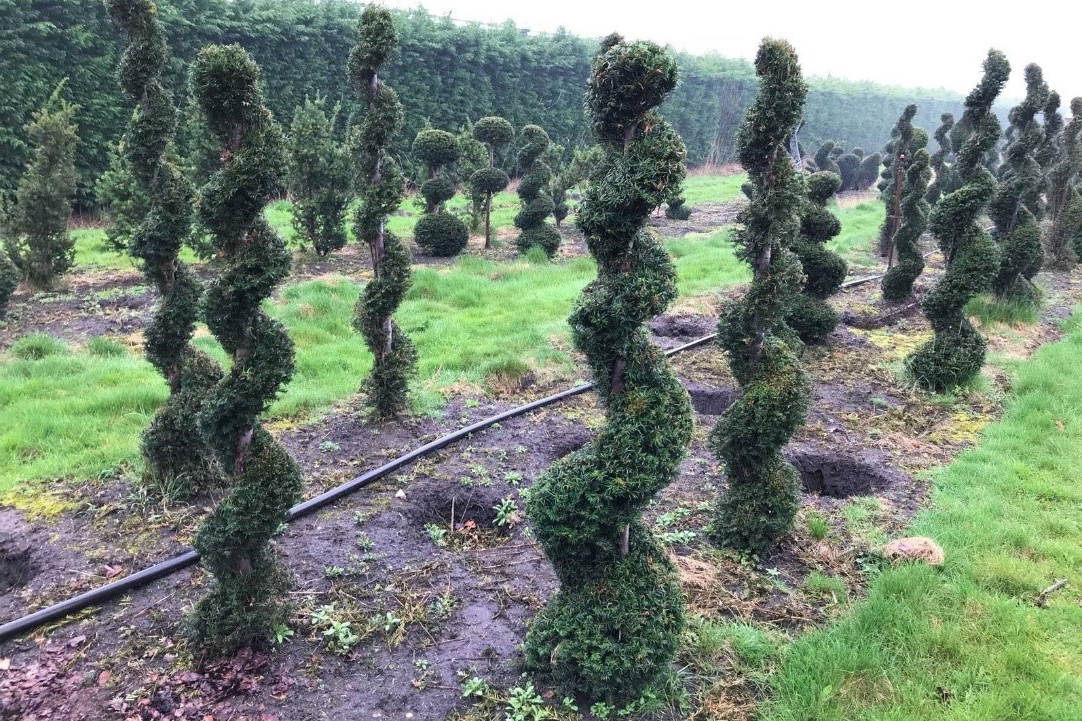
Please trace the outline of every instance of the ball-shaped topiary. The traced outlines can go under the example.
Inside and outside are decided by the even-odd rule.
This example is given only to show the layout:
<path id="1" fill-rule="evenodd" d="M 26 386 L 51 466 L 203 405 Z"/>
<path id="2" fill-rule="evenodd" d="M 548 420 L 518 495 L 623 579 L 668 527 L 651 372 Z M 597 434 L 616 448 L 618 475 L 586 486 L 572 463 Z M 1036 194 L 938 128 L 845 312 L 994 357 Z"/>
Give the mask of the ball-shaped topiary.
<path id="1" fill-rule="evenodd" d="M 405 194 L 405 178 L 388 151 L 388 146 L 402 125 L 403 113 L 397 94 L 378 77 L 383 64 L 397 45 L 397 35 L 390 12 L 369 4 L 362 13 L 357 32 L 357 41 L 349 58 L 349 71 L 355 86 L 361 92 L 366 110 L 363 120 L 355 132 L 353 145 L 357 153 L 357 184 L 360 203 L 354 217 L 355 236 L 368 245 L 373 263 L 373 278 L 366 286 L 355 307 L 353 325 L 364 337 L 367 346 L 374 356 L 374 367 L 364 386 L 369 403 L 379 417 L 386 418 L 402 412 L 407 406 L 408 381 L 416 369 L 416 350 L 408 337 L 394 321 L 393 315 L 411 285 L 411 255 L 403 242 L 385 228 L 387 216 L 398 208 Z"/>
<path id="2" fill-rule="evenodd" d="M 461 154 L 457 137 L 446 131 L 427 128 L 418 133 L 413 144 L 413 151 L 426 167 L 429 177 L 421 184 L 421 193 L 426 202 L 426 214 L 417 223 L 414 230 L 414 239 L 425 254 L 441 257 L 451 257 L 461 252 L 468 244 L 469 230 L 463 221 L 446 211 L 445 203 L 455 195 L 455 184 L 441 173 L 445 166 L 455 163 Z"/>
<path id="3" fill-rule="evenodd" d="M 1049 173 L 1048 211 L 1051 218 L 1051 228 L 1049 238 L 1050 263 L 1057 269 L 1071 269 L 1082 254 L 1082 195 L 1075 180 L 1082 171 L 1082 96 L 1071 101 L 1072 120 L 1065 126 L 1062 135 L 1062 147 L 1057 161 Z"/>
<path id="4" fill-rule="evenodd" d="M 980 217 L 997 189 L 995 179 L 983 163 L 986 153 L 998 142 L 1002 128 L 991 108 L 1009 76 L 1011 66 L 1002 52 L 992 49 L 985 60 L 982 80 L 967 98 L 961 125 L 967 129 L 964 142 L 958 149 L 955 166 L 961 185 L 957 190 L 942 197 L 931 213 L 930 228 L 947 260 L 947 269 L 937 284 L 924 298 L 922 307 L 934 330 L 935 337 L 906 359 L 907 370 L 920 385 L 928 390 L 943 391 L 966 382 L 976 375 L 984 363 L 985 341 L 968 320 L 964 308 L 971 298 L 988 288 L 998 266 L 996 247 L 989 235 L 980 227 Z"/>
<path id="5" fill-rule="evenodd" d="M 550 145 L 549 135 L 538 125 L 526 125 L 522 131 L 522 146 L 518 155 L 519 164 L 523 171 L 523 176 L 519 182 L 518 193 L 521 203 L 521 208 L 514 218 L 514 225 L 521 230 L 515 244 L 522 253 L 534 246 L 540 246 L 550 258 L 556 255 L 560 242 L 559 232 L 545 220 L 554 213 L 555 204 L 550 193 L 552 173 L 549 167 L 541 158 Z"/>
<path id="6" fill-rule="evenodd" d="M 491 201 L 494 194 L 505 189 L 511 180 L 501 168 L 495 167 L 495 154 L 497 148 L 505 146 L 514 140 L 514 131 L 512 125 L 506 119 L 496 116 L 489 116 L 480 119 L 473 125 L 473 137 L 484 145 L 488 154 L 488 167 L 475 171 L 469 180 L 471 187 L 479 194 L 485 196 L 485 249 L 491 247 Z"/>
<path id="7" fill-rule="evenodd" d="M 597 277 L 583 291 L 570 318 L 575 346 L 585 354 L 606 411 L 606 425 L 586 447 L 554 463 L 536 482 L 526 507 L 536 533 L 560 580 L 560 589 L 535 620 L 525 640 L 526 668 L 556 682 L 566 691 L 618 703 L 637 698 L 671 668 L 683 626 L 683 599 L 669 555 L 638 516 L 654 495 L 674 480 L 692 430 L 690 401 L 661 352 L 649 340 L 642 323 L 665 309 L 677 296 L 675 268 L 655 236 L 644 227 L 649 215 L 684 177 L 686 151 L 677 133 L 654 109 L 677 84 L 677 65 L 664 49 L 651 42 L 625 42 L 618 36 L 608 37 L 594 61 L 585 101 L 604 153 L 576 217 L 599 268 Z"/>
<path id="8" fill-rule="evenodd" d="M 289 583 L 272 550 L 271 540 L 301 493 L 301 474 L 288 452 L 263 428 L 258 418 L 294 373 L 294 345 L 281 324 L 267 316 L 261 304 L 289 273 L 291 258 L 284 242 L 263 217 L 264 206 L 280 188 L 285 168 L 284 136 L 263 103 L 258 81 L 259 69 L 243 47 L 214 45 L 201 50 L 191 70 L 191 85 L 209 128 L 222 146 L 223 166 L 202 189 L 197 206 L 202 223 L 210 233 L 224 265 L 220 276 L 209 285 L 204 302 L 204 320 L 231 360 L 230 372 L 211 390 L 199 418 L 203 434 L 229 479 L 229 491 L 199 530 L 194 545 L 215 581 L 210 593 L 197 603 L 192 621 L 193 639 L 205 649 L 222 653 L 267 641 L 274 625 L 284 620 L 279 597 Z"/>
<path id="9" fill-rule="evenodd" d="M 125 96 L 135 106 L 124 147 L 135 179 L 147 201 L 147 214 L 132 231 L 129 245 L 132 255 L 141 260 L 146 278 L 161 296 L 161 302 L 144 336 L 147 358 L 167 380 L 171 397 L 160 407 L 141 441 L 146 467 L 144 482 L 166 495 L 180 498 L 219 482 L 221 475 L 210 449 L 204 442 L 196 419 L 209 389 L 220 379 L 221 372 L 210 358 L 190 345 L 198 315 L 203 286 L 178 255 L 191 227 L 193 190 L 179 169 L 165 158 L 176 128 L 176 111 L 160 79 L 168 60 L 165 37 L 153 0 L 108 0 L 109 11 L 130 39 L 118 72 Z"/>
<path id="10" fill-rule="evenodd" d="M 754 60 L 759 82 L 757 95 L 737 133 L 740 159 L 755 187 L 754 197 L 739 217 L 744 227 L 735 234 L 739 257 L 752 266 L 753 278 L 745 296 L 725 310 L 718 323 L 719 344 L 728 352 L 730 365 L 742 393 L 714 428 L 710 438 L 711 449 L 724 461 L 730 489 L 719 499 L 714 526 L 716 538 L 723 544 L 755 553 L 763 553 L 790 529 L 797 510 L 800 484 L 797 470 L 782 457 L 780 450 L 803 423 L 810 403 L 810 380 L 799 363 L 794 345 L 798 343 L 782 318 L 804 282 L 800 264 L 790 249 L 796 244 L 808 193 L 802 176 L 788 159 L 786 143 L 802 117 L 807 90 L 794 49 L 786 41 L 768 38 L 763 41 Z"/>
<path id="11" fill-rule="evenodd" d="M 919 246 L 919 240 L 927 227 L 931 207 L 926 198 L 927 189 L 931 178 L 930 159 L 926 150 L 922 148 L 913 153 L 909 159 L 903 190 L 900 214 L 901 224 L 894 238 L 895 262 L 882 279 L 881 286 L 884 299 L 894 302 L 909 298 L 915 281 L 923 271 L 925 263 Z"/>
<path id="12" fill-rule="evenodd" d="M 847 264 L 838 254 L 828 249 L 825 244 L 840 232 L 841 226 L 837 217 L 828 209 L 827 204 L 841 186 L 841 179 L 835 173 L 820 171 L 807 177 L 807 194 L 800 216 L 800 232 L 791 248 L 800 261 L 805 278 L 802 294 L 794 295 L 784 314 L 785 323 L 796 332 L 802 341 L 809 344 L 822 342 L 837 326 L 838 316 L 825 299 L 837 292 L 848 271 Z"/>

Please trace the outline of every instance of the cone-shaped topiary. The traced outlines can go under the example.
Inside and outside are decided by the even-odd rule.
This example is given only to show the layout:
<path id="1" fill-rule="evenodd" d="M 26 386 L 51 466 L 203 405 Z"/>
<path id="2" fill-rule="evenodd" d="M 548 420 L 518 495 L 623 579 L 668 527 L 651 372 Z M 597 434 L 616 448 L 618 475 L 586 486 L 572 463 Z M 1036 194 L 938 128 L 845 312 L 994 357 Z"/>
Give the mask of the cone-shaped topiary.
<path id="1" fill-rule="evenodd" d="M 379 71 L 397 44 L 397 35 L 389 11 L 369 4 L 363 12 L 358 29 L 357 42 L 350 56 L 349 67 L 353 82 L 362 93 L 366 107 L 364 119 L 355 133 L 353 143 L 358 155 L 358 186 L 361 203 L 355 215 L 355 235 L 368 244 L 373 264 L 374 275 L 357 302 L 353 323 L 374 355 L 374 369 L 366 384 L 369 402 L 377 414 L 385 419 L 406 409 L 408 380 L 416 370 L 416 351 L 410 340 L 395 323 L 393 316 L 412 282 L 410 253 L 400 239 L 385 229 L 386 217 L 397 209 L 404 196 L 405 178 L 388 151 L 389 144 L 402 125 L 402 107 L 395 92 L 380 79 Z"/>
<path id="2" fill-rule="evenodd" d="M 17 286 L 19 277 L 18 270 L 14 264 L 8 257 L 5 251 L 0 248 L 0 320 L 4 319 L 6 315 L 10 298 Z"/>
<path id="3" fill-rule="evenodd" d="M 807 194 L 803 178 L 787 158 L 786 142 L 802 117 L 807 90 L 794 49 L 785 41 L 767 38 L 761 43 L 755 62 L 759 83 L 757 95 L 738 131 L 739 156 L 755 188 L 752 201 L 739 215 L 744 227 L 735 234 L 739 257 L 752 266 L 753 277 L 746 295 L 724 311 L 718 323 L 719 344 L 728 352 L 733 373 L 741 387 L 741 395 L 714 428 L 709 441 L 715 454 L 724 461 L 730 490 L 719 500 L 714 527 L 717 539 L 726 545 L 761 554 L 789 530 L 797 509 L 800 485 L 797 470 L 782 457 L 780 450 L 805 420 L 810 400 L 810 380 L 798 361 L 794 344 L 799 344 L 783 321 L 783 314 L 801 288 L 804 280 L 800 264 L 791 250 L 797 241 Z"/>
<path id="4" fill-rule="evenodd" d="M 197 533 L 194 545 L 214 579 L 213 589 L 196 606 L 192 620 L 193 641 L 209 651 L 222 653 L 267 641 L 274 624 L 283 620 L 280 596 L 288 586 L 287 574 L 274 557 L 271 539 L 302 492 L 300 472 L 290 455 L 262 426 L 258 418 L 294 372 L 294 346 L 281 324 L 267 316 L 260 305 L 289 273 L 291 258 L 284 242 L 263 217 L 264 206 L 280 188 L 285 169 L 284 134 L 265 107 L 259 89 L 257 65 L 240 45 L 215 46 L 202 49 L 191 70 L 192 94 L 197 98 L 209 128 L 221 145 L 223 166 L 202 189 L 197 206 L 201 221 L 211 234 L 224 265 L 221 275 L 209 285 L 204 301 L 204 320 L 233 363 L 229 372 L 211 391 L 199 418 L 201 429 L 230 482 L 228 492 Z"/>
<path id="5" fill-rule="evenodd" d="M 521 208 L 514 218 L 514 225 L 522 231 L 516 241 L 517 248 L 523 253 L 535 245 L 541 247 L 550 258 L 556 255 L 560 242 L 559 232 L 545 221 L 553 213 L 555 205 L 549 191 L 552 175 L 550 168 L 541 158 L 550 145 L 550 140 L 546 132 L 538 125 L 526 125 L 522 131 L 522 146 L 518 155 L 518 162 L 524 173 L 518 185 L 518 193 L 521 203 Z"/>
<path id="6" fill-rule="evenodd" d="M 1035 118 L 1048 102 L 1049 90 L 1039 66 L 1030 63 L 1025 69 L 1027 92 L 1022 102 L 1011 110 L 1009 115 L 1014 138 L 1006 150 L 1006 161 L 996 193 L 989 205 L 989 214 L 995 225 L 994 238 L 1000 246 L 999 270 L 991 283 L 997 300 L 1033 305 L 1039 301 L 1039 293 L 1032 280 L 1043 264 L 1043 251 L 1037 215 L 1041 212 L 1040 203 L 1045 184 L 1043 171 L 1035 156 L 1044 142 L 1044 130 Z"/>
<path id="7" fill-rule="evenodd" d="M 988 288 L 998 266 L 996 247 L 989 235 L 981 228 L 980 217 L 996 190 L 995 179 L 983 163 L 986 153 L 1000 138 L 1001 126 L 991 107 L 1010 75 L 1010 66 L 1003 52 L 991 49 L 984 63 L 982 80 L 967 98 L 961 125 L 967 129 L 964 142 L 958 149 L 955 167 L 961 185 L 957 190 L 942 197 L 931 213 L 930 228 L 947 260 L 946 272 L 923 300 L 922 307 L 934 330 L 936 336 L 906 359 L 907 370 L 920 385 L 928 390 L 943 391 L 966 382 L 978 373 L 983 363 L 985 352 L 984 339 L 966 318 L 965 307 L 971 298 Z"/>
<path id="8" fill-rule="evenodd" d="M 926 230 L 931 207 L 926 198 L 927 189 L 931 178 L 930 159 L 926 150 L 922 148 L 913 153 L 909 159 L 902 195 L 901 212 L 901 224 L 894 238 L 895 262 L 882 279 L 881 286 L 884 299 L 894 302 L 906 299 L 912 294 L 912 286 L 924 269 L 924 261 L 919 245 L 919 239 Z"/>
<path id="9" fill-rule="evenodd" d="M 1049 240 L 1050 263 L 1057 269 L 1071 269 L 1082 254 L 1082 195 L 1075 180 L 1082 171 L 1082 96 L 1071 100 L 1072 118 L 1062 132 L 1062 145 L 1058 159 L 1049 174 L 1048 204 L 1051 221 Z"/>
<path id="10" fill-rule="evenodd" d="M 800 233 L 791 248 L 801 262 L 805 277 L 803 292 L 794 296 L 784 314 L 785 322 L 806 343 L 820 343 L 837 327 L 838 315 L 824 300 L 838 291 L 848 271 L 847 264 L 838 254 L 826 248 L 826 243 L 841 231 L 840 221 L 827 207 L 827 203 L 839 189 L 841 181 L 835 173 L 819 171 L 807 177 L 807 194 L 800 216 Z"/>
<path id="11" fill-rule="evenodd" d="M 220 482 L 221 476 L 212 452 L 203 441 L 196 418 L 211 387 L 221 379 L 221 371 L 215 362 L 189 344 L 199 313 L 202 284 L 177 256 L 191 229 L 192 189 L 180 170 L 165 158 L 176 128 L 175 109 L 160 79 L 168 58 L 166 42 L 153 0 L 108 0 L 109 11 L 131 40 L 121 62 L 119 76 L 126 97 L 135 107 L 124 147 L 134 178 L 147 202 L 147 213 L 132 231 L 129 243 L 131 253 L 142 261 L 144 275 L 163 298 L 144 336 L 147 358 L 167 380 L 171 393 L 142 437 L 142 450 L 146 465 L 145 482 L 166 496 L 182 497 Z"/>
<path id="12" fill-rule="evenodd" d="M 445 210 L 445 203 L 455 195 L 454 182 L 441 174 L 441 169 L 456 162 L 461 154 L 456 136 L 446 131 L 427 128 L 418 133 L 413 144 L 414 152 L 427 168 L 428 178 L 421 184 L 421 193 L 426 202 L 426 213 L 417 223 L 414 230 L 414 239 L 425 254 L 443 257 L 450 257 L 458 254 L 466 247 L 470 233 L 464 222 Z"/>
<path id="13" fill-rule="evenodd" d="M 939 145 L 938 149 L 930 158 L 930 166 L 934 174 L 934 180 L 926 192 L 926 198 L 929 203 L 934 205 L 944 193 L 954 192 L 958 186 L 956 175 L 949 161 L 953 151 L 951 139 L 951 131 L 955 123 L 953 114 L 944 112 L 941 116 L 941 124 L 936 130 L 933 136 Z"/>
<path id="14" fill-rule="evenodd" d="M 674 479 L 692 432 L 690 401 L 662 354 L 649 340 L 642 323 L 664 310 L 677 296 L 675 268 L 655 235 L 644 227 L 649 215 L 684 177 L 686 152 L 681 139 L 655 109 L 677 83 L 677 65 L 664 49 L 651 42 L 625 42 L 615 34 L 605 39 L 594 61 L 585 101 L 597 137 L 605 151 L 577 214 L 577 222 L 598 265 L 598 277 L 585 288 L 570 318 L 575 346 L 585 354 L 607 413 L 606 425 L 587 447 L 554 463 L 535 483 L 526 507 L 538 537 L 560 580 L 560 590 L 534 621 L 525 641 L 526 666 L 569 691 L 620 703 L 636 698 L 669 670 L 683 628 L 683 601 L 675 571 L 662 547 L 639 517 L 644 505 Z"/>
<path id="15" fill-rule="evenodd" d="M 334 125 L 341 108 L 337 104 L 328 116 L 326 109 L 326 99 L 318 96 L 314 99 L 306 98 L 304 103 L 295 109 L 289 135 L 287 185 L 294 201 L 292 223 L 298 239 L 311 246 L 317 256 L 323 257 L 347 244 L 344 220 L 350 199 L 349 186 L 352 176 L 348 154 L 342 144 L 335 139 Z"/>
<path id="16" fill-rule="evenodd" d="M 884 169 L 881 175 L 884 182 L 880 183 L 881 198 L 886 205 L 886 216 L 880 230 L 879 243 L 880 254 L 893 262 L 892 254 L 895 236 L 901 223 L 901 202 L 907 162 L 914 139 L 914 132 L 912 121 L 918 110 L 916 104 L 910 104 L 903 111 L 892 131 L 892 137 L 885 149 Z"/>
<path id="17" fill-rule="evenodd" d="M 488 167 L 475 171 L 469 179 L 472 189 L 485 197 L 485 248 L 491 248 L 491 203 L 492 195 L 505 189 L 510 181 L 506 172 L 495 166 L 495 149 L 506 145 L 514 140 L 514 131 L 512 125 L 506 119 L 496 116 L 480 118 L 473 126 L 473 137 L 484 145 L 488 154 Z"/>

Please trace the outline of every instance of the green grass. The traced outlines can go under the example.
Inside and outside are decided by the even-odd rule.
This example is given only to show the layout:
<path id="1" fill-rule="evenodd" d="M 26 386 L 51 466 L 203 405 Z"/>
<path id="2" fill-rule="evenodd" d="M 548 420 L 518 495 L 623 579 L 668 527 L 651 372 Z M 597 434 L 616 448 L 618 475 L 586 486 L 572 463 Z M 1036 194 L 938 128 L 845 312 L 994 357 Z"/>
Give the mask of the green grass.
<path id="1" fill-rule="evenodd" d="M 1082 607 L 1078 600 L 1082 581 L 1082 487 L 1077 473 L 1082 464 L 1082 323 L 1076 313 L 1064 341 L 1042 348 L 1031 361 L 1018 366 L 1018 377 L 1003 420 L 987 428 L 978 447 L 966 452 L 937 475 L 932 507 L 917 517 L 912 533 L 933 537 L 944 546 L 947 560 L 941 571 L 916 564 L 885 570 L 872 580 L 867 597 L 843 621 L 800 638 L 788 647 L 772 683 L 774 699 L 761 710 L 763 721 L 1074 721 L 1082 718 Z M 1052 595 L 1045 610 L 1034 603 L 1041 590 L 1065 577 L 1068 587 Z"/>
<path id="2" fill-rule="evenodd" d="M 724 176 L 702 176 L 694 175 L 687 178 L 684 185 L 684 195 L 687 205 L 692 206 L 701 203 L 720 203 L 731 202 L 744 196 L 740 188 L 743 183 L 747 181 L 747 176 L 744 172 L 736 175 Z"/>
<path id="3" fill-rule="evenodd" d="M 994 295 L 986 293 L 975 297 L 966 305 L 966 311 L 968 315 L 978 318 L 984 326 L 991 325 L 995 323 L 1001 323 L 1009 325 L 1032 325 L 1039 320 L 1039 308 L 1029 303 L 1014 301 L 1003 301 L 996 299 Z"/>
<path id="4" fill-rule="evenodd" d="M 869 201 L 844 210 L 832 209 L 842 220 L 842 231 L 830 243 L 831 248 L 842 255 L 851 264 L 863 267 L 878 267 L 882 262 L 878 255 L 876 241 L 879 231 L 885 217 L 885 207 L 881 202 Z"/>

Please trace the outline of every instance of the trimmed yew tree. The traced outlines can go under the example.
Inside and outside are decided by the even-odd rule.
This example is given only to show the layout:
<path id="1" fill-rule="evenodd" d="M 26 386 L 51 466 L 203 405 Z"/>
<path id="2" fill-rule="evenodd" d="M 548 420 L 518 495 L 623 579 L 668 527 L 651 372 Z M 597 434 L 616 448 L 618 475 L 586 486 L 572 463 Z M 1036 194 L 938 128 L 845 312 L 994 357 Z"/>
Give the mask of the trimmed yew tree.
<path id="1" fill-rule="evenodd" d="M 985 341 L 966 316 L 965 305 L 976 295 L 988 289 L 998 267 L 998 253 L 994 242 L 981 226 L 980 218 L 996 191 L 996 180 L 983 163 L 988 150 L 996 144 L 1001 134 L 1001 125 L 991 108 L 1010 75 L 1010 66 L 1004 53 L 992 49 L 984 62 L 982 80 L 966 99 L 965 110 L 961 123 L 966 130 L 954 167 L 958 175 L 960 188 L 942 197 L 931 213 L 930 227 L 947 261 L 946 272 L 921 303 L 936 336 L 906 359 L 907 370 L 919 385 L 929 390 L 944 391 L 965 383 L 979 373 L 985 357 Z"/>
<path id="2" fill-rule="evenodd" d="M 807 177 L 807 194 L 800 216 L 800 231 L 791 248 L 800 261 L 805 276 L 802 293 L 794 295 L 784 315 L 786 324 L 806 343 L 821 343 L 838 324 L 838 315 L 825 300 L 838 291 L 848 271 L 847 264 L 839 255 L 825 247 L 828 241 L 840 233 L 841 223 L 826 205 L 839 189 L 842 181 L 832 172 L 819 171 Z"/>
<path id="3" fill-rule="evenodd" d="M 1043 136 L 1040 146 L 1035 153 L 1035 157 L 1045 174 L 1049 174 L 1059 159 L 1061 134 L 1065 128 L 1063 117 L 1059 110 L 1062 103 L 1059 93 L 1051 90 L 1042 109 L 1043 121 Z"/>
<path id="4" fill-rule="evenodd" d="M 418 133 L 413 144 L 413 152 L 427 168 L 428 178 L 422 183 L 420 191 L 426 202 L 426 213 L 417 223 L 414 230 L 414 239 L 426 255 L 442 257 L 451 257 L 461 252 L 468 243 L 469 231 L 464 222 L 446 210 L 445 203 L 455 195 L 455 184 L 451 179 L 441 174 L 441 170 L 457 161 L 460 155 L 458 139 L 451 132 L 427 128 Z"/>
<path id="5" fill-rule="evenodd" d="M 724 311 L 718 325 L 719 344 L 728 352 L 730 367 L 740 386 L 740 396 L 714 428 L 710 438 L 711 449 L 725 464 L 730 489 L 718 501 L 714 525 L 716 538 L 725 545 L 754 553 L 763 553 L 790 529 L 798 507 L 800 484 L 798 471 L 781 456 L 781 449 L 804 422 L 810 402 L 810 380 L 797 358 L 796 341 L 782 316 L 803 283 L 802 269 L 792 250 L 798 238 L 807 193 L 803 177 L 788 159 L 787 142 L 802 117 L 807 90 L 794 49 L 786 41 L 768 38 L 762 41 L 755 62 L 759 83 L 757 95 L 737 133 L 739 157 L 755 189 L 751 200 L 738 219 L 744 226 L 734 234 L 738 256 L 752 266 L 753 278 L 745 296 Z"/>
<path id="6" fill-rule="evenodd" d="M 396 93 L 381 80 L 378 73 L 397 44 L 397 35 L 389 10 L 368 4 L 362 14 L 355 46 L 350 55 L 349 67 L 352 80 L 363 96 L 366 112 L 353 140 L 358 154 L 358 187 L 361 204 L 355 215 L 354 224 L 356 237 L 369 245 L 374 275 L 356 304 L 353 325 L 361 333 L 374 357 L 374 368 L 365 385 L 369 403 L 380 418 L 388 418 L 407 408 L 408 381 L 415 371 L 417 353 L 409 338 L 395 323 L 393 315 L 412 283 L 410 252 L 402 241 L 386 229 L 386 217 L 398 208 L 404 196 L 405 178 L 388 151 L 388 146 L 402 125 L 403 111 Z"/>
<path id="7" fill-rule="evenodd" d="M 350 198 L 349 188 L 352 174 L 347 150 L 335 139 L 334 124 L 341 107 L 336 105 L 329 116 L 326 110 L 326 100 L 317 96 L 314 100 L 309 98 L 295 109 L 289 135 L 288 149 L 287 186 L 293 199 L 293 213 L 292 224 L 298 239 L 312 247 L 317 256 L 323 257 L 346 246 L 347 241 L 344 220 Z"/>
<path id="8" fill-rule="evenodd" d="M 6 252 L 0 248 L 0 320 L 4 319 L 6 315 L 10 298 L 17 287 L 19 278 L 19 274 L 17 268 L 8 257 Z"/>
<path id="9" fill-rule="evenodd" d="M 996 192 L 989 206 L 988 212 L 995 226 L 993 236 L 1000 248 L 999 269 L 992 282 L 992 289 L 997 299 L 1032 306 L 1039 302 L 1039 292 L 1032 280 L 1043 264 L 1043 251 L 1038 216 L 1045 183 L 1043 171 L 1036 157 L 1044 142 L 1044 130 L 1036 118 L 1048 102 L 1049 90 L 1039 66 L 1031 64 L 1024 69 L 1027 91 L 1024 100 L 1012 109 L 1009 115 L 1012 129 L 1012 141 L 1006 148 L 1004 169 Z"/>
<path id="10" fill-rule="evenodd" d="M 585 354 L 606 412 L 606 425 L 586 447 L 552 464 L 536 482 L 526 505 L 537 535 L 560 580 L 560 590 L 536 618 L 525 640 L 526 667 L 570 692 L 619 703 L 637 698 L 669 671 L 683 629 L 683 598 L 669 555 L 639 516 L 655 494 L 674 480 L 693 430 L 690 401 L 660 350 L 649 341 L 643 322 L 665 310 L 677 296 L 675 267 L 657 239 L 645 226 L 648 216 L 685 177 L 684 143 L 656 109 L 677 84 L 677 64 L 663 48 L 651 42 L 626 42 L 618 35 L 606 37 L 594 61 L 585 99 L 595 134 L 605 151 L 577 213 L 577 223 L 598 266 L 598 276 L 583 290 L 570 318 L 575 346 Z"/>
<path id="11" fill-rule="evenodd" d="M 1072 119 L 1065 127 L 1062 134 L 1062 144 L 1059 157 L 1049 174 L 1048 209 L 1051 220 L 1049 239 L 1050 264 L 1057 269 L 1066 270 L 1072 268 L 1082 255 L 1082 199 L 1076 179 L 1082 171 L 1082 97 L 1076 97 L 1071 102 Z"/>
<path id="12" fill-rule="evenodd" d="M 957 188 L 956 177 L 952 167 L 948 161 L 953 152 L 953 148 L 951 140 L 951 131 L 955 123 L 953 114 L 944 112 L 941 116 L 941 124 L 935 131 L 933 136 L 940 148 L 930 157 L 930 167 L 934 174 L 934 180 L 926 191 L 926 198 L 929 203 L 934 205 L 944 193 L 951 192 Z"/>
<path id="13" fill-rule="evenodd" d="M 301 494 L 301 474 L 288 452 L 264 429 L 258 418 L 294 373 L 294 346 L 282 325 L 266 314 L 260 305 L 289 273 L 291 258 L 283 240 L 262 216 L 265 205 L 280 188 L 285 168 L 284 136 L 265 106 L 259 88 L 259 69 L 240 45 L 204 47 L 192 67 L 191 85 L 209 128 L 222 147 L 222 167 L 201 190 L 197 210 L 223 262 L 222 274 L 208 286 L 204 304 L 204 321 L 232 361 L 228 374 L 211 390 L 199 418 L 201 428 L 229 481 L 228 492 L 201 527 L 193 544 L 215 580 L 211 591 L 197 603 L 192 620 L 193 641 L 208 651 L 223 653 L 267 641 L 274 624 L 285 620 L 281 596 L 288 587 L 288 575 L 276 558 L 270 541 Z"/>
<path id="14" fill-rule="evenodd" d="M 485 200 L 485 249 L 491 248 L 491 203 L 493 195 L 505 189 L 510 181 L 506 172 L 495 166 L 495 150 L 514 141 L 514 129 L 508 120 L 497 116 L 489 116 L 480 119 L 473 125 L 473 137 L 485 146 L 488 156 L 488 167 L 479 169 L 472 174 L 469 181 L 475 192 L 484 196 Z"/>
<path id="15" fill-rule="evenodd" d="M 915 104 L 910 104 L 904 110 L 892 131 L 891 138 L 885 149 L 884 168 L 882 172 L 883 181 L 880 185 L 881 197 L 886 205 L 886 216 L 880 232 L 879 250 L 881 255 L 888 258 L 892 265 L 894 240 L 901 221 L 901 205 L 906 166 L 914 136 L 912 121 L 918 109 Z"/>
<path id="16" fill-rule="evenodd" d="M 523 173 L 518 186 L 518 193 L 521 203 L 521 208 L 514 218 L 514 225 L 522 231 L 516 240 L 516 246 L 522 253 L 534 246 L 540 246 L 549 258 L 554 257 L 559 247 L 561 238 L 558 231 L 545 220 L 554 213 L 555 204 L 550 193 L 552 173 L 548 165 L 541 158 L 550 145 L 550 139 L 544 129 L 536 125 L 528 125 L 523 128 L 521 136 L 523 144 L 518 154 L 518 161 Z"/>
<path id="17" fill-rule="evenodd" d="M 204 288 L 178 254 L 191 229 L 193 190 L 177 166 L 164 157 L 172 143 L 176 127 L 176 111 L 160 79 L 167 62 L 167 45 L 154 0 L 108 0 L 109 11 L 130 39 L 118 73 L 125 96 L 135 107 L 123 146 L 134 179 L 147 202 L 145 215 L 131 231 L 129 246 L 132 255 L 142 261 L 143 274 L 162 299 L 145 334 L 144 346 L 147 358 L 165 378 L 170 388 L 170 398 L 160 407 L 142 439 L 142 450 L 146 466 L 145 482 L 167 497 L 184 497 L 218 483 L 222 477 L 213 455 L 200 434 L 197 418 L 209 391 L 223 375 L 216 362 L 190 344 L 199 312 L 199 302 Z"/>
<path id="18" fill-rule="evenodd" d="M 919 244 L 919 240 L 927 228 L 931 206 L 926 198 L 928 186 L 931 179 L 930 157 L 925 149 L 921 148 L 911 155 L 906 172 L 900 210 L 901 224 L 894 238 L 895 262 L 880 281 L 884 299 L 893 302 L 904 300 L 911 296 L 913 284 L 923 271 L 925 265 Z"/>

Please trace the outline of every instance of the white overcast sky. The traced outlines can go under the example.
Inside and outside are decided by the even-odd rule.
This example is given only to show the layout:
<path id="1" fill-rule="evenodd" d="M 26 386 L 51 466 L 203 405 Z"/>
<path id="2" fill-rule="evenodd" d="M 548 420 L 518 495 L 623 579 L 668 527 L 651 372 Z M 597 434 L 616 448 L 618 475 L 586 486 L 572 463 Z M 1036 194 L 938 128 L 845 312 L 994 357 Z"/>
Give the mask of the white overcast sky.
<path id="1" fill-rule="evenodd" d="M 965 94 L 979 79 L 980 65 L 990 46 L 1006 51 L 1012 66 L 1012 78 L 1004 95 L 1015 99 L 1025 94 L 1021 70 L 1031 61 L 1040 64 L 1051 87 L 1062 95 L 1065 110 L 1071 97 L 1082 94 L 1082 69 L 1078 60 L 1078 31 L 1082 10 L 1075 0 L 1011 3 L 994 0 L 911 0 L 902 3 L 841 0 L 830 2 L 759 0 L 730 1 L 654 0 L 650 2 L 599 2 L 588 0 L 423 0 L 383 0 L 387 6 L 402 8 L 422 6 L 434 15 L 450 15 L 456 19 L 498 23 L 509 19 L 533 31 L 552 31 L 561 26 L 578 35 L 597 38 L 615 30 L 630 38 L 649 39 L 694 53 L 716 52 L 729 57 L 753 58 L 760 39 L 767 35 L 786 38 L 797 48 L 805 74 L 871 81 L 902 86 L 943 87 Z"/>

